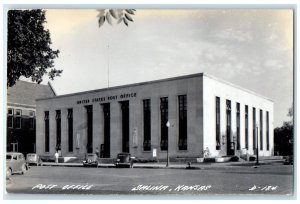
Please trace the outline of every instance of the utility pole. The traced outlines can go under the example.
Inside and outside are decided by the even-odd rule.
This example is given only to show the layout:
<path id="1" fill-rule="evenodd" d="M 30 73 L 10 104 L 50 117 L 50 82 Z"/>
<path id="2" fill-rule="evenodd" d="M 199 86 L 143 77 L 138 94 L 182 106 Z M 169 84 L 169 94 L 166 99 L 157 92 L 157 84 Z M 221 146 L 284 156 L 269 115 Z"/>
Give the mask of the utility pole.
<path id="1" fill-rule="evenodd" d="M 167 162 L 166 167 L 169 167 L 169 144 L 168 140 L 169 142 L 169 138 L 168 136 L 167 143 Z M 170 124 L 169 120 L 166 124 L 166 125 L 168 128 L 169 131 Z"/>
<path id="2" fill-rule="evenodd" d="M 108 72 L 107 70 L 108 74 L 108 89 L 109 87 L 109 73 L 110 75 L 109 71 L 110 61 L 109 48 L 109 44 L 107 45 L 108 53 Z"/>

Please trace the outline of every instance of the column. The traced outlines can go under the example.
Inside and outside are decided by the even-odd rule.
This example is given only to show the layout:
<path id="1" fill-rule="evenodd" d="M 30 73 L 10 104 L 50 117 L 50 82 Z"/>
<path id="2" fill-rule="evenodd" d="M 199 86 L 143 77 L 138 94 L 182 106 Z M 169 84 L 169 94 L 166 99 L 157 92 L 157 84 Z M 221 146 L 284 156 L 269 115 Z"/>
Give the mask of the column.
<path id="1" fill-rule="evenodd" d="M 177 97 L 179 96 L 175 95 L 172 95 L 168 97 L 168 117 L 170 124 L 168 136 L 168 143 L 169 153 L 169 157 L 174 157 L 178 149 L 178 122 L 177 118 L 178 114 L 177 108 L 178 110 L 177 101 L 178 103 Z"/>
<path id="2" fill-rule="evenodd" d="M 110 124 L 111 132 L 110 130 L 111 136 L 110 147 L 111 153 L 110 151 L 111 155 L 112 158 L 116 158 L 117 154 L 121 152 L 122 150 L 122 137 L 121 114 L 121 106 L 119 102 L 117 101 L 115 101 L 110 104 L 111 118 L 111 126 Z"/>
<path id="3" fill-rule="evenodd" d="M 104 140 L 103 129 L 103 113 L 102 106 L 99 104 L 94 104 L 93 107 L 93 147 L 94 153 L 96 153 L 96 149 L 97 147 L 100 155 L 100 144 L 102 144 Z"/>
<path id="4" fill-rule="evenodd" d="M 152 97 L 151 100 L 151 149 L 155 148 L 157 153 L 158 154 L 159 154 L 160 150 L 160 99 L 157 97 Z M 157 155 L 158 156 L 159 158 L 159 155 Z"/>
<path id="5" fill-rule="evenodd" d="M 140 155 L 143 150 L 143 132 L 142 125 L 143 121 L 142 106 L 142 100 L 135 99 L 131 99 L 129 102 L 129 124 L 130 128 L 129 133 L 130 133 L 129 137 L 130 145 L 130 152 L 133 156 L 137 156 Z"/>
<path id="6" fill-rule="evenodd" d="M 68 150 L 68 120 L 67 115 L 68 117 L 68 113 L 67 109 L 61 109 L 61 146 L 62 156 L 64 156 L 68 155 L 69 151 Z"/>
<path id="7" fill-rule="evenodd" d="M 73 112 L 73 124 L 74 128 L 73 137 L 73 141 L 74 147 L 73 145 L 74 151 L 74 156 L 83 156 L 85 152 L 86 154 L 87 135 L 87 116 L 86 109 L 84 106 L 80 106 L 78 107 L 74 107 Z"/>

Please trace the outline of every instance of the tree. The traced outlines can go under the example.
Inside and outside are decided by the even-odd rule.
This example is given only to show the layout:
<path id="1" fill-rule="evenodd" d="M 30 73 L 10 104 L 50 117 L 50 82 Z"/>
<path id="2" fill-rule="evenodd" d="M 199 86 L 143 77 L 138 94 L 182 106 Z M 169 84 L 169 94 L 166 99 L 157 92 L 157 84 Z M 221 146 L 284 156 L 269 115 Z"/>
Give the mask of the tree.
<path id="1" fill-rule="evenodd" d="M 119 23 L 123 22 L 127 27 L 129 21 L 133 22 L 133 19 L 131 15 L 135 15 L 135 9 L 98 9 L 99 13 L 98 15 L 99 19 L 98 21 L 99 25 L 100 28 L 104 23 L 106 21 L 111 25 L 113 25 L 115 23 L 119 24 Z"/>
<path id="2" fill-rule="evenodd" d="M 49 31 L 44 28 L 45 18 L 45 11 L 38 9 L 32 10 L 8 10 L 8 28 L 7 61 L 7 86 L 10 87 L 14 85 L 18 79 L 22 76 L 29 78 L 34 82 L 38 83 L 42 82 L 42 77 L 46 74 L 48 74 L 49 78 L 53 80 L 55 76 L 60 76 L 63 70 L 58 70 L 54 68 L 54 59 L 58 57 L 59 50 L 53 50 L 49 47 L 52 44 Z"/>
<path id="3" fill-rule="evenodd" d="M 275 128 L 274 133 L 274 151 L 279 153 L 279 155 L 285 156 L 289 155 L 293 155 L 293 146 L 294 142 L 293 137 L 293 107 L 291 107 L 288 112 L 288 116 L 291 117 L 291 120 L 283 123 L 284 124 L 280 127 Z"/>

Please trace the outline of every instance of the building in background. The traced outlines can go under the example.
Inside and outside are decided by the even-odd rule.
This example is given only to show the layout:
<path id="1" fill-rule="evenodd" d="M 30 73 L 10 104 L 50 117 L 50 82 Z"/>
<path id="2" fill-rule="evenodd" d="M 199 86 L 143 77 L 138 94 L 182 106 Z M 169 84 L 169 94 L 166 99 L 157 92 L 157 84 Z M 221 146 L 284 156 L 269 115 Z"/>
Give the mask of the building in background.
<path id="1" fill-rule="evenodd" d="M 56 95 L 50 84 L 46 85 L 37 84 L 29 82 L 22 81 L 18 81 L 14 86 L 7 89 L 7 151 L 10 152 L 12 151 L 25 153 L 34 152 L 36 151 L 36 99 L 43 97 L 53 97 Z"/>
<path id="2" fill-rule="evenodd" d="M 70 94 L 37 99 L 37 152 L 44 156 L 52 156 L 58 149 L 63 157 L 81 157 L 86 153 L 93 153 L 100 148 L 100 156 L 106 158 L 115 158 L 119 152 L 128 152 L 137 157 L 148 158 L 156 157 L 159 159 L 166 158 L 167 153 L 172 157 L 200 157 L 207 156 L 216 157 L 246 154 L 253 155 L 258 145 L 260 156 L 273 156 L 273 102 L 269 99 L 247 90 L 202 73 L 166 79 Z"/>

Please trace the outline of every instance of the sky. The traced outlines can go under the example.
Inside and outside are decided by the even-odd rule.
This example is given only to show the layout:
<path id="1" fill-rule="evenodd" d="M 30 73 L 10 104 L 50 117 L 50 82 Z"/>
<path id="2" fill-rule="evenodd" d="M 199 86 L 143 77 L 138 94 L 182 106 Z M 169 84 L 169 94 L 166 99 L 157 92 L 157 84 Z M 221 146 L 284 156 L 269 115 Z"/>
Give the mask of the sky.
<path id="1" fill-rule="evenodd" d="M 51 48 L 60 50 L 59 58 L 55 59 L 55 67 L 63 70 L 62 76 L 51 82 L 58 95 L 147 81 L 203 72 L 223 80 L 258 93 L 269 98 L 274 101 L 274 127 L 282 126 L 283 121 L 289 120 L 287 113 L 293 102 L 293 10 L 283 9 L 191 9 L 185 10 L 179 9 L 165 10 L 161 9 L 151 10 L 138 9 L 133 17 L 135 22 L 130 22 L 128 28 L 124 24 L 110 25 L 106 23 L 99 29 L 96 9 L 51 9 L 46 11 L 46 27 L 50 32 L 52 43 Z M 48 79 L 45 77 L 43 83 L 47 83 Z"/>

